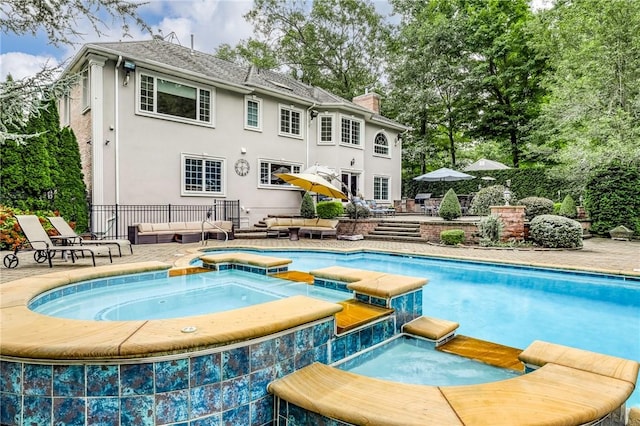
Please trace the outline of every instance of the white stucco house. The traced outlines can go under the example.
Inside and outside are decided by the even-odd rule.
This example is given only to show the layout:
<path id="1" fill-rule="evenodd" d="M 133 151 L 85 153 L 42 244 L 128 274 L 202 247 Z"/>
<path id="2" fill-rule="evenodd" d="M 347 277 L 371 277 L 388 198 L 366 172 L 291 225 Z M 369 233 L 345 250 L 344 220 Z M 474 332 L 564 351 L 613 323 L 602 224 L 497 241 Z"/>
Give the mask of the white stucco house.
<path id="1" fill-rule="evenodd" d="M 284 171 L 299 172 L 312 165 L 319 164 L 334 169 L 351 192 L 384 204 L 401 198 L 401 135 L 408 127 L 379 115 L 380 97 L 374 93 L 364 94 L 352 100 L 343 99 L 322 89 L 304 84 L 286 75 L 249 66 L 243 67 L 186 47 L 155 38 L 144 41 L 92 43 L 84 45 L 64 72 L 79 73 L 82 77 L 71 93 L 60 101 L 61 124 L 70 126 L 78 138 L 86 181 L 92 204 L 206 204 L 216 199 L 240 200 L 243 214 L 253 223 L 270 214 L 294 214 L 300 211 L 300 190 L 275 178 L 274 173 Z"/>

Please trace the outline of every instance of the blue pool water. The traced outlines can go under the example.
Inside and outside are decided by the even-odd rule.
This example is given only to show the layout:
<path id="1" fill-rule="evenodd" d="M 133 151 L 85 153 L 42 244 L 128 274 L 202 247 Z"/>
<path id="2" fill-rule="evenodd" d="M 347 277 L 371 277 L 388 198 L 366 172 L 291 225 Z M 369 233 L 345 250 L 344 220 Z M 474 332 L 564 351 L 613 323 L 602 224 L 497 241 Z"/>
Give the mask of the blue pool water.
<path id="1" fill-rule="evenodd" d="M 121 280 L 122 291 L 114 291 L 114 286 L 107 280 L 99 280 L 74 286 L 66 286 L 41 295 L 31 303 L 31 310 L 47 315 L 75 319 L 112 320 L 142 320 L 180 317 L 226 311 L 271 301 L 294 295 L 304 295 L 334 302 L 346 300 L 351 296 L 343 292 L 237 270 L 224 271 L 174 277 L 152 278 L 128 282 Z M 46 302 L 41 302 L 38 298 L 47 298 Z"/>
<path id="2" fill-rule="evenodd" d="M 477 384 L 503 380 L 519 376 L 519 372 L 495 367 L 463 357 L 439 352 L 434 349 L 435 343 L 406 336 L 401 336 L 335 366 L 343 370 L 370 377 L 405 383 L 437 386 Z"/>
<path id="3" fill-rule="evenodd" d="M 429 282 L 423 290 L 423 315 L 460 322 L 458 333 L 473 337 L 523 349 L 536 339 L 634 360 L 640 361 L 640 279 L 634 278 L 474 262 L 365 252 L 347 254 L 321 251 L 265 251 L 268 255 L 292 259 L 290 270 L 308 271 L 334 265 L 428 278 Z M 628 401 L 628 406 L 640 406 L 640 386 Z"/>

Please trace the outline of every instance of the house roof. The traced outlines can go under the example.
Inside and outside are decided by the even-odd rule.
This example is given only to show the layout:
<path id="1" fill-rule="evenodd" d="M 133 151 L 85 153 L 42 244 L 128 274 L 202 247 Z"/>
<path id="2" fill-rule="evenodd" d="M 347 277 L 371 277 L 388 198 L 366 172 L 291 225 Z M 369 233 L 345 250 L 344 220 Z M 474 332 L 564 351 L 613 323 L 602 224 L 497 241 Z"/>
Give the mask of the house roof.
<path id="1" fill-rule="evenodd" d="M 86 44 L 70 64 L 66 71 L 72 70 L 84 63 L 83 58 L 92 53 L 106 55 L 112 59 L 116 59 L 121 56 L 140 65 L 170 69 L 195 78 L 207 80 L 230 89 L 246 93 L 263 92 L 282 98 L 318 107 L 334 107 L 362 114 L 370 120 L 400 130 L 406 130 L 410 127 L 383 116 L 323 89 L 305 84 L 284 74 L 251 66 L 242 66 L 218 58 L 213 55 L 201 52 L 158 38 L 154 38 L 150 40 L 121 42 L 103 42 Z"/>

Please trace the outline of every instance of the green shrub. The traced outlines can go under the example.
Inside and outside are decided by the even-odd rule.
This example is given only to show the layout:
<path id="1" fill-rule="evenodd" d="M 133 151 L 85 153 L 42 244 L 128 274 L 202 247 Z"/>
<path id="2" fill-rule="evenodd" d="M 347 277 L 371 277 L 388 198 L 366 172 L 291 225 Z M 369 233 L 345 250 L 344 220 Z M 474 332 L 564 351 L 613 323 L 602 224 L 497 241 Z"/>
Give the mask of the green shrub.
<path id="1" fill-rule="evenodd" d="M 555 215 L 559 215 L 559 212 L 562 205 L 562 203 L 558 202 L 554 202 L 553 210 L 553 214 Z"/>
<path id="2" fill-rule="evenodd" d="M 503 205 L 505 204 L 504 195 L 505 187 L 501 185 L 494 185 L 479 190 L 472 200 L 471 205 L 470 212 L 475 215 L 486 215 L 490 214 L 490 207 Z"/>
<path id="3" fill-rule="evenodd" d="M 316 208 L 317 214 L 319 218 L 328 219 L 333 219 L 343 214 L 344 210 L 342 203 L 338 201 L 322 201 L 317 204 Z"/>
<path id="4" fill-rule="evenodd" d="M 453 189 L 449 189 L 442 200 L 440 204 L 438 214 L 445 220 L 452 220 L 458 218 L 462 216 L 461 207 L 457 195 Z"/>
<path id="5" fill-rule="evenodd" d="M 316 214 L 315 211 L 315 207 L 313 199 L 309 193 L 305 191 L 304 197 L 303 195 L 300 211 L 300 216 L 304 218 L 314 218 Z"/>
<path id="6" fill-rule="evenodd" d="M 562 216 L 574 219 L 577 217 L 577 208 L 574 200 L 570 195 L 566 195 L 564 199 L 558 212 L 559 215 Z"/>
<path id="7" fill-rule="evenodd" d="M 585 207 L 591 220 L 590 232 L 602 236 L 608 235 L 608 231 L 622 224 L 634 232 L 636 236 L 640 235 L 640 160 L 630 160 L 615 160 L 595 170 L 586 183 L 585 194 Z"/>
<path id="8" fill-rule="evenodd" d="M 447 245 L 457 245 L 463 243 L 465 240 L 465 235 L 463 230 L 457 229 L 453 229 L 449 230 L 441 231 L 440 236 L 441 242 Z"/>
<path id="9" fill-rule="evenodd" d="M 345 207 L 345 212 L 349 218 L 353 219 L 360 218 L 367 218 L 371 216 L 371 211 L 366 207 L 362 205 L 357 205 L 352 202 Z"/>
<path id="10" fill-rule="evenodd" d="M 490 245 L 486 243 L 492 243 L 499 242 L 502 232 L 504 226 L 502 222 L 498 216 L 493 215 L 489 215 L 482 218 L 478 225 L 478 231 L 480 235 L 482 245 Z"/>
<path id="11" fill-rule="evenodd" d="M 554 202 L 549 199 L 541 197 L 528 197 L 518 201 L 519 205 L 525 206 L 525 216 L 526 220 L 531 221 L 535 217 L 541 215 L 552 215 L 554 211 Z"/>
<path id="12" fill-rule="evenodd" d="M 530 239 L 536 244 L 544 247 L 557 248 L 577 248 L 582 247 L 582 240 L 583 230 L 580 223 L 572 219 L 561 216 L 553 215 L 539 215 L 532 219 L 530 224 L 529 235 Z"/>

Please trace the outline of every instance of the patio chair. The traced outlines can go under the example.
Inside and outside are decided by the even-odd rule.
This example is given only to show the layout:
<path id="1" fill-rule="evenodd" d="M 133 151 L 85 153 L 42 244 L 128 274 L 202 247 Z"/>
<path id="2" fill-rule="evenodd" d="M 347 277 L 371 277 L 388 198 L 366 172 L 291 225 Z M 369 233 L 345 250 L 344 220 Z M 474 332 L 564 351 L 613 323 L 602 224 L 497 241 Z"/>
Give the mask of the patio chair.
<path id="1" fill-rule="evenodd" d="M 379 217 L 384 216 L 395 215 L 395 209 L 379 206 L 377 204 L 375 200 L 366 200 L 366 204 L 369 209 L 374 217 Z"/>
<path id="2" fill-rule="evenodd" d="M 48 217 L 48 219 L 52 225 L 60 235 L 62 239 L 66 240 L 67 245 L 93 246 L 104 245 L 115 246 L 118 250 L 119 257 L 122 257 L 122 247 L 128 247 L 132 255 L 133 253 L 132 246 L 130 241 L 126 239 L 113 239 L 85 240 L 72 229 L 64 218 L 60 216 L 55 216 L 53 217 Z"/>
<path id="3" fill-rule="evenodd" d="M 26 237 L 27 241 L 16 248 L 13 253 L 7 254 L 3 260 L 4 266 L 8 268 L 14 268 L 18 266 L 19 260 L 17 254 L 22 250 L 34 251 L 34 259 L 38 264 L 48 260 L 49 267 L 53 267 L 52 260 L 56 253 L 60 253 L 63 258 L 68 253 L 74 263 L 78 253 L 83 257 L 86 253 L 91 255 L 93 266 L 95 266 L 95 254 L 107 254 L 111 263 L 112 261 L 111 252 L 108 247 L 66 246 L 55 246 L 46 231 L 42 226 L 38 217 L 34 215 L 15 215 L 16 218 L 23 232 Z"/>

